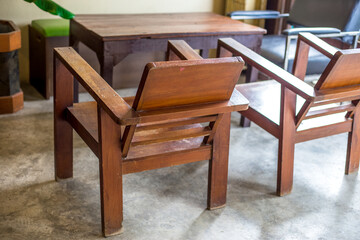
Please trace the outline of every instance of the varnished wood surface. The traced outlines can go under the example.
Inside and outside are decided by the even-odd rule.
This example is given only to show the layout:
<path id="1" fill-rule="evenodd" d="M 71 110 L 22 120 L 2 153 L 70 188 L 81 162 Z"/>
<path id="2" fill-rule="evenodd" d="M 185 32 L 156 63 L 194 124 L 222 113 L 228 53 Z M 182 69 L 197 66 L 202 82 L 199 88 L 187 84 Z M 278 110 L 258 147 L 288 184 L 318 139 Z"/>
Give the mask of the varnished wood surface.
<path id="1" fill-rule="evenodd" d="M 115 235 L 121 232 L 122 228 L 123 214 L 123 201 L 122 166 L 120 142 L 119 140 L 121 136 L 121 130 L 118 124 L 98 105 L 97 114 L 98 121 L 99 157 L 100 190 L 101 202 L 102 230 L 105 236 Z"/>
<path id="2" fill-rule="evenodd" d="M 234 87 L 240 76 L 244 63 L 241 58 L 223 58 L 219 59 L 209 59 L 181 61 L 155 62 L 147 64 L 134 101 L 133 108 L 136 110 L 146 110 L 155 109 L 193 104 L 199 104 L 203 103 L 225 101 L 229 99 L 232 94 Z"/>
<path id="3" fill-rule="evenodd" d="M 219 47 L 224 48 L 232 52 L 236 56 L 241 56 L 247 63 L 260 70 L 261 72 L 283 84 L 288 88 L 301 96 L 306 99 L 312 100 L 316 96 L 313 88 L 296 77 L 273 63 L 258 54 L 240 43 L 230 38 L 223 38 L 219 40 Z"/>
<path id="4" fill-rule="evenodd" d="M 136 96 L 123 99 L 71 48 L 55 49 L 56 69 L 54 104 L 55 122 L 55 161 L 57 176 L 62 174 L 68 177 L 72 176 L 72 127 L 99 158 L 102 228 L 105 237 L 120 233 L 122 226 L 123 211 L 122 196 L 122 174 L 131 173 L 205 160 L 210 160 L 208 190 L 208 208 L 212 209 L 225 206 L 226 196 L 230 124 L 230 112 L 248 109 L 248 100 L 234 88 L 244 64 L 240 57 L 217 59 L 200 59 L 185 43 L 175 44 L 173 54 L 183 60 L 178 61 L 149 63 L 146 67 Z M 73 104 L 72 83 L 74 76 L 94 98 L 95 102 L 85 102 Z M 196 56 L 196 60 L 184 60 Z M 61 96 L 61 88 L 67 92 Z"/>
<path id="5" fill-rule="evenodd" d="M 303 42 L 322 53 L 323 54 L 328 57 L 331 58 L 335 55 L 338 50 L 334 47 L 330 45 L 323 40 L 310 33 L 305 32 L 303 33 L 299 33 L 299 37 L 298 35 L 299 41 L 297 42 Z"/>
<path id="6" fill-rule="evenodd" d="M 346 50 L 341 50 L 336 53 L 324 71 L 316 85 L 315 89 L 321 90 L 354 85 L 360 85 L 360 67 L 358 67 L 360 60 L 360 49 L 348 49 Z"/>
<path id="7" fill-rule="evenodd" d="M 212 13 L 163 13 L 161 14 L 132 14 L 84 15 L 78 15 L 72 20 L 93 33 L 104 41 L 108 41 L 143 38 L 160 38 L 194 36 L 204 36 L 224 34 L 239 34 L 243 35 L 250 34 L 265 34 L 267 30 L 247 24 L 219 15 Z"/>
<path id="8" fill-rule="evenodd" d="M 247 63 L 256 67 L 262 72 L 276 80 L 240 85 L 236 87 L 244 96 L 249 98 L 250 102 L 249 109 L 241 113 L 242 114 L 279 139 L 277 193 L 280 197 L 291 192 L 293 182 L 294 152 L 296 143 L 324 137 L 342 133 L 348 133 L 348 145 L 345 170 L 346 175 L 359 169 L 360 147 L 358 143 L 359 134 L 360 69 L 359 71 L 360 53 L 359 49 L 355 49 L 338 51 L 323 41 L 310 34 L 303 34 L 298 39 L 297 49 L 293 69 L 293 75 L 281 69 L 271 63 L 232 39 L 219 39 L 219 53 L 226 54 L 230 53 L 242 56 Z M 301 81 L 304 77 L 307 64 L 309 47 L 313 47 L 332 59 L 324 71 L 314 88 Z M 304 97 L 302 103 L 295 99 L 300 96 Z M 341 103 L 345 101 L 351 101 L 351 103 Z"/>
<path id="9" fill-rule="evenodd" d="M 70 72 L 59 60 L 60 59 L 55 59 L 54 64 L 55 71 L 54 72 L 54 142 L 55 174 L 55 180 L 69 178 L 73 176 L 73 131 L 71 126 L 66 118 L 66 112 L 67 108 L 73 106 L 73 78 Z"/>
<path id="10" fill-rule="evenodd" d="M 198 59 L 202 59 L 202 57 L 192 48 L 183 40 L 169 40 L 168 43 L 167 60 L 183 60 Z"/>
<path id="11" fill-rule="evenodd" d="M 113 118 L 115 122 L 120 123 L 125 118 L 136 119 L 137 115 L 131 107 L 110 87 L 94 69 L 90 67 L 90 66 L 73 48 L 69 47 L 62 48 L 55 48 L 54 52 L 56 56 L 69 70 L 90 94 L 95 100 L 99 102 L 104 109 Z"/>

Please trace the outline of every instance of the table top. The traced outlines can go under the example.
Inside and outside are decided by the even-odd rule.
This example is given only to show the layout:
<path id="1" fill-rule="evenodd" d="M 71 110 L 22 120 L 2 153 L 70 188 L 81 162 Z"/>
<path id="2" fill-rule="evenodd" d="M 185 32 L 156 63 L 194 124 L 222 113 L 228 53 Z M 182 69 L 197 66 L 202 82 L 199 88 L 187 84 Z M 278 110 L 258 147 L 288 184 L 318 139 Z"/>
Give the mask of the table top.
<path id="1" fill-rule="evenodd" d="M 259 27 L 246 24 L 236 20 L 233 20 L 227 17 L 212 13 L 164 13 L 160 14 L 118 14 L 96 15 L 78 15 L 72 20 L 74 24 L 77 24 L 101 38 L 104 41 L 125 40 L 129 39 L 150 38 L 188 37 L 193 36 L 245 35 L 254 34 L 265 34 L 266 30 Z"/>

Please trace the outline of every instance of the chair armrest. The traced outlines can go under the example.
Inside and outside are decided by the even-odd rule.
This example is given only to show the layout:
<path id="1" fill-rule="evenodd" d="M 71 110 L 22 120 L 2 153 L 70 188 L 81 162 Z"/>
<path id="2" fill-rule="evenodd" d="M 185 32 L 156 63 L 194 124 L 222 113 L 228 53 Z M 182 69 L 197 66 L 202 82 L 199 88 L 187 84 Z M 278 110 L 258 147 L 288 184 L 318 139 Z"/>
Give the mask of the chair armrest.
<path id="1" fill-rule="evenodd" d="M 326 56 L 330 58 L 332 58 L 338 50 L 338 49 L 332 46 L 321 39 L 317 37 L 310 33 L 300 33 L 298 37 L 298 41 L 300 41 L 304 42 L 313 48 L 317 50 Z"/>
<path id="2" fill-rule="evenodd" d="M 274 79 L 292 91 L 306 99 L 311 101 L 314 99 L 315 95 L 314 89 L 306 83 L 283 69 L 261 56 L 238 42 L 231 38 L 223 38 L 218 40 L 218 47 L 224 48 L 228 51 L 232 52 L 236 56 L 240 56 L 249 64 L 256 68 L 263 73 Z"/>
<path id="3" fill-rule="evenodd" d="M 134 124 L 138 123 L 138 114 L 126 103 L 122 97 L 118 95 L 108 83 L 72 48 L 70 47 L 64 47 L 62 48 L 54 48 L 54 59 L 58 59 L 81 84 L 89 93 L 95 100 L 109 115 L 116 123 L 121 124 Z"/>
<path id="4" fill-rule="evenodd" d="M 172 55 L 175 55 L 178 59 L 183 60 L 199 59 L 203 59 L 196 51 L 183 40 L 169 40 L 168 43 L 167 56 L 168 60 L 173 60 L 171 59 L 175 57 Z"/>
<path id="5" fill-rule="evenodd" d="M 309 32 L 313 34 L 340 34 L 341 32 L 341 30 L 336 28 L 324 27 L 300 27 L 302 28 L 297 28 L 285 29 L 283 32 L 284 35 L 297 35 L 302 32 Z"/>
<path id="6" fill-rule="evenodd" d="M 239 20 L 252 19 L 275 19 L 283 17 L 287 17 L 290 15 L 288 14 L 279 14 L 281 13 L 277 11 L 267 10 L 256 10 L 254 11 L 234 11 L 227 14 L 227 16 L 231 17 L 231 19 Z"/>

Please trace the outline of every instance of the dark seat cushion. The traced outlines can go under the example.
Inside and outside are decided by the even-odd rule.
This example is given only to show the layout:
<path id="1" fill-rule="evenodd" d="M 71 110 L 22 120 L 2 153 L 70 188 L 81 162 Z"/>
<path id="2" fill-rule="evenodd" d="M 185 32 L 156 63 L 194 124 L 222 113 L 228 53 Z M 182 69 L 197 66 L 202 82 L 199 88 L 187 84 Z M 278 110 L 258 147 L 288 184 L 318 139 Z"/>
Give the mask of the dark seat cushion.
<path id="1" fill-rule="evenodd" d="M 282 68 L 283 66 L 285 50 L 286 37 L 282 35 L 270 35 L 268 36 L 264 36 L 261 49 L 261 55 L 274 63 Z M 307 68 L 307 75 L 316 74 L 321 74 L 329 62 L 331 60 L 319 52 L 311 48 L 310 47 L 309 56 L 309 60 Z M 296 47 L 296 40 L 292 40 L 290 48 L 289 56 L 289 60 L 288 71 L 291 73 L 294 60 Z"/>

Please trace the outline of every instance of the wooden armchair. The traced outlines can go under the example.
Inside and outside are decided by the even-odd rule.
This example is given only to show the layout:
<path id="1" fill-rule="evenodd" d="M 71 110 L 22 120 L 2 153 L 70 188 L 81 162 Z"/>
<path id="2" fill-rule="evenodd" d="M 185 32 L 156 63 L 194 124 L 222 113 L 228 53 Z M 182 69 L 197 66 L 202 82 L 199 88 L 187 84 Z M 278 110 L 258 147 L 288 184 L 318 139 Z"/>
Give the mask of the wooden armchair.
<path id="1" fill-rule="evenodd" d="M 177 61 L 153 62 L 146 65 L 137 93 L 135 97 L 122 98 L 71 48 L 55 48 L 54 108 L 55 164 L 55 179 L 62 179 L 73 177 L 72 161 L 73 163 L 72 128 L 76 131 L 99 159 L 102 224 L 103 235 L 108 236 L 118 234 L 122 228 L 123 214 L 122 177 L 125 174 L 166 167 L 204 160 L 209 160 L 208 191 L 207 209 L 224 207 L 226 200 L 230 120 L 230 112 L 246 110 L 249 102 L 234 88 L 244 64 L 240 57 L 216 59 L 203 59 L 183 41 L 174 41 L 169 43 L 168 55 L 170 59 L 182 59 Z M 96 101 L 90 102 L 73 103 L 73 80 L 74 76 Z"/>
<path id="2" fill-rule="evenodd" d="M 274 80 L 239 85 L 235 87 L 251 102 L 248 110 L 240 113 L 279 139 L 277 189 L 277 194 L 281 196 L 290 193 L 292 189 L 294 155 L 295 143 L 301 142 L 341 133 L 348 132 L 348 145 L 345 174 L 357 171 L 359 167 L 360 149 L 359 137 L 360 131 L 360 113 L 359 109 L 360 91 L 360 49 L 338 50 L 323 41 L 310 33 L 301 33 L 298 40 L 293 72 L 291 74 L 232 39 L 219 39 L 218 56 L 229 56 L 233 55 L 240 56 L 248 63 L 270 77 Z M 314 48 L 331 59 L 314 88 L 302 81 L 305 76 L 309 47 Z"/>

